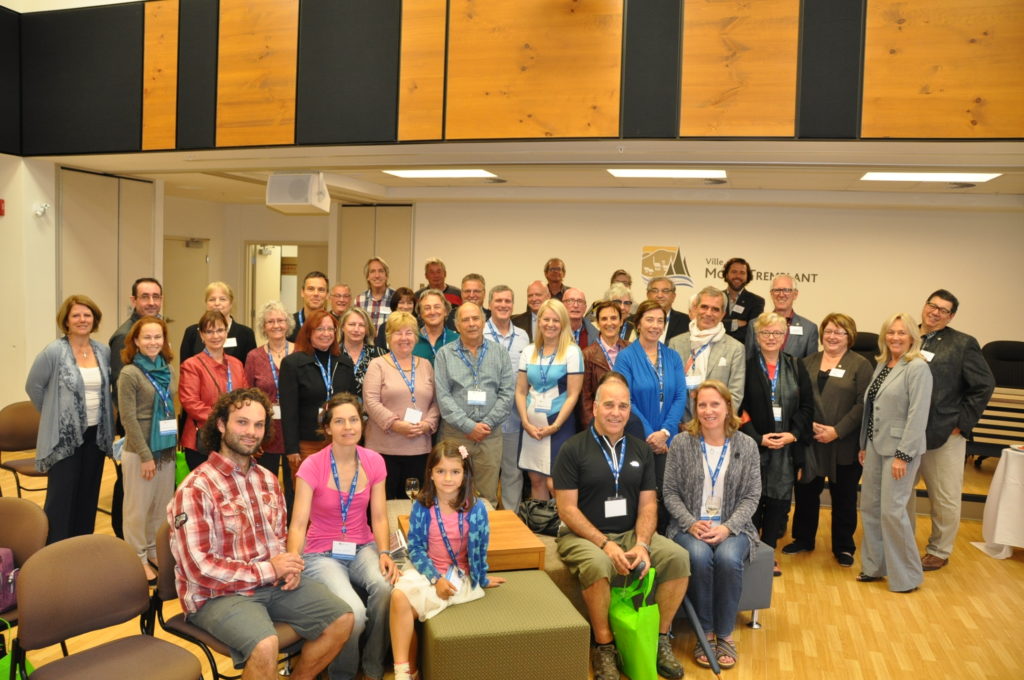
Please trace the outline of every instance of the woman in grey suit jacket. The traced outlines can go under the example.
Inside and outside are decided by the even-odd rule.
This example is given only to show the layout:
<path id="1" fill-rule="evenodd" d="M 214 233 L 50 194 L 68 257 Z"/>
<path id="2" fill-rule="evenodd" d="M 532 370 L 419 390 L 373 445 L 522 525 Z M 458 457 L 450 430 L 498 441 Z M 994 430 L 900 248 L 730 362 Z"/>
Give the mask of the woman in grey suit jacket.
<path id="1" fill-rule="evenodd" d="M 820 336 L 824 350 L 802 360 L 811 379 L 814 400 L 813 441 L 807 448 L 804 474 L 795 486 L 795 506 L 792 530 L 793 542 L 783 548 L 783 553 L 790 554 L 814 550 L 819 519 L 820 497 L 827 476 L 832 504 L 831 549 L 841 567 L 853 566 L 855 549 L 854 534 L 857 524 L 857 491 L 862 469 L 857 459 L 864 397 L 872 372 L 871 364 L 860 355 L 850 350 L 857 336 L 856 323 L 846 314 L 831 313 L 820 323 Z"/>
<path id="2" fill-rule="evenodd" d="M 907 508 L 921 456 L 926 450 L 926 430 L 932 387 L 931 371 L 920 353 L 921 342 L 917 322 L 908 313 L 898 313 L 885 322 L 880 331 L 879 360 L 865 398 L 865 415 L 861 426 L 859 460 L 864 466 L 862 489 L 862 518 L 864 530 L 861 582 L 869 582 L 888 577 L 890 590 L 897 592 L 912 592 L 922 583 L 923 573 L 914 535 L 914 526 Z"/>
<path id="3" fill-rule="evenodd" d="M 744 564 L 759 542 L 752 517 L 758 506 L 761 490 L 759 449 L 755 441 L 738 430 L 740 420 L 735 414 L 729 389 L 722 382 L 710 379 L 695 389 L 695 418 L 687 424 L 685 432 L 674 438 L 667 455 L 663 497 L 671 518 L 666 535 L 688 550 L 690 556 L 691 574 L 688 591 L 708 640 L 712 641 L 717 659 L 724 669 L 736 665 L 737 653 L 732 636 L 741 592 Z M 698 642 L 694 650 L 695 662 L 704 667 L 711 666 Z"/>

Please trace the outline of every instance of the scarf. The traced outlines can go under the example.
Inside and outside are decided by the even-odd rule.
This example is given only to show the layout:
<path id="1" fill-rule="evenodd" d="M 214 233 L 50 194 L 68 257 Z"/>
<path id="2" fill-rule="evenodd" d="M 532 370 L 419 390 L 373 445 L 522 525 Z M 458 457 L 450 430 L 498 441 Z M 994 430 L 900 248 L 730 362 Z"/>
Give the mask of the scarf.
<path id="1" fill-rule="evenodd" d="M 691 320 L 689 324 L 690 356 L 685 359 L 685 374 L 707 375 L 707 361 L 710 347 L 702 351 L 694 359 L 694 353 L 706 344 L 712 344 L 720 341 L 725 335 L 725 328 L 721 322 L 710 329 L 704 330 L 698 329 L 696 320 Z"/>
<path id="2" fill-rule="evenodd" d="M 160 434 L 160 420 L 173 419 L 175 415 L 169 389 L 171 380 L 170 370 L 162 356 L 158 354 L 154 361 L 150 359 L 140 352 L 135 355 L 133 362 L 147 377 L 154 385 L 155 391 L 150 431 L 148 441 L 150 450 L 154 455 L 155 459 L 158 452 L 175 447 L 177 442 L 176 434 Z M 167 398 L 168 405 L 162 396 L 161 391 Z"/>

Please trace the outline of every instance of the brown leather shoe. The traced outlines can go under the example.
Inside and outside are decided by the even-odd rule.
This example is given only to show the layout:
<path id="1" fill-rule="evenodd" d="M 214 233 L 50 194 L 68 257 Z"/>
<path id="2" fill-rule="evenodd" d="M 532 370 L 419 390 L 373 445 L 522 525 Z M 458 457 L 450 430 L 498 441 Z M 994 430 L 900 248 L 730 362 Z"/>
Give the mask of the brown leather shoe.
<path id="1" fill-rule="evenodd" d="M 941 558 L 937 556 L 927 553 L 922 557 L 921 562 L 923 571 L 934 571 L 940 569 L 948 564 L 948 559 Z"/>

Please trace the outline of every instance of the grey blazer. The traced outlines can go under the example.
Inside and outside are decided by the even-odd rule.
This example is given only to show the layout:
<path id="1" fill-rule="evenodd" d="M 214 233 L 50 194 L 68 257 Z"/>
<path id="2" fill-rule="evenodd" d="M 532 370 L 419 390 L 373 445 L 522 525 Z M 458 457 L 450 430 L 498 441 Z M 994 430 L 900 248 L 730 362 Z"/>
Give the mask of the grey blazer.
<path id="1" fill-rule="evenodd" d="M 743 397 L 745 378 L 746 359 L 743 345 L 733 338 L 726 335 L 720 341 L 713 343 L 707 351 L 707 365 L 710 369 L 704 378 L 718 380 L 728 387 L 732 395 L 734 411 L 738 409 Z M 684 366 L 691 353 L 690 332 L 673 337 L 668 343 L 669 347 L 677 352 L 683 360 Z M 691 401 L 693 397 L 688 396 L 684 416 L 684 422 L 688 422 L 692 417 Z"/>
<path id="2" fill-rule="evenodd" d="M 671 539 L 678 533 L 686 531 L 697 521 L 703 493 L 705 463 L 700 448 L 699 438 L 684 432 L 674 438 L 668 450 L 663 486 L 663 501 L 670 515 L 666 536 Z M 751 543 L 751 557 L 760 542 L 751 518 L 758 507 L 761 492 L 759 446 L 747 435 L 738 431 L 731 437 L 728 466 L 725 471 L 722 514 L 724 518 L 723 524 L 735 535 L 746 535 Z"/>
<path id="3" fill-rule="evenodd" d="M 848 349 L 836 367 L 845 371 L 842 377 L 831 375 L 827 378 L 824 389 L 819 391 L 818 381 L 823 355 L 822 351 L 802 360 L 809 374 L 814 398 L 814 422 L 834 427 L 839 438 L 825 445 L 814 440 L 808 448 L 805 472 L 802 480 L 808 482 L 818 477 L 827 475 L 834 480 L 835 465 L 849 465 L 856 462 L 859 449 L 859 436 L 864 409 L 864 397 L 872 375 L 872 365 L 859 354 Z"/>
<path id="4" fill-rule="evenodd" d="M 867 434 L 869 413 L 873 413 L 874 421 L 873 449 L 883 457 L 893 457 L 897 450 L 914 458 L 927 450 L 925 435 L 932 389 L 932 375 L 927 363 L 922 357 L 908 362 L 902 359 L 898 361 L 882 384 L 873 402 L 865 404 L 865 411 L 861 427 L 860 440 L 860 449 L 867 449 Z M 871 383 L 881 371 L 885 364 L 880 362 L 875 368 Z"/>

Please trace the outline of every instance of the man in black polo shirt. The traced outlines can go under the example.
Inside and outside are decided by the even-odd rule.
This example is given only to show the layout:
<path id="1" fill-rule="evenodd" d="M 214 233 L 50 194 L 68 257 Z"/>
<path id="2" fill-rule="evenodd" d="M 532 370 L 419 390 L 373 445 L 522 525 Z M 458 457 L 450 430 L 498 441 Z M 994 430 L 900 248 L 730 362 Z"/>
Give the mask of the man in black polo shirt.
<path id="1" fill-rule="evenodd" d="M 616 575 L 626 575 L 641 563 L 645 564 L 641 576 L 652 566 L 656 569 L 656 599 L 660 612 L 660 622 L 657 660 L 658 674 L 666 678 L 681 678 L 684 670 L 674 655 L 668 633 L 686 591 L 690 572 L 688 553 L 675 543 L 655 533 L 657 518 L 656 487 L 653 454 L 644 441 L 624 433 L 630 412 L 630 395 L 624 376 L 611 371 L 602 380 L 595 397 L 593 427 L 570 438 L 560 449 L 553 472 L 559 516 L 564 524 L 557 540 L 558 554 L 580 582 L 596 645 L 591 653 L 595 680 L 619 680 L 615 646 L 608 619 L 611 579 Z"/>

